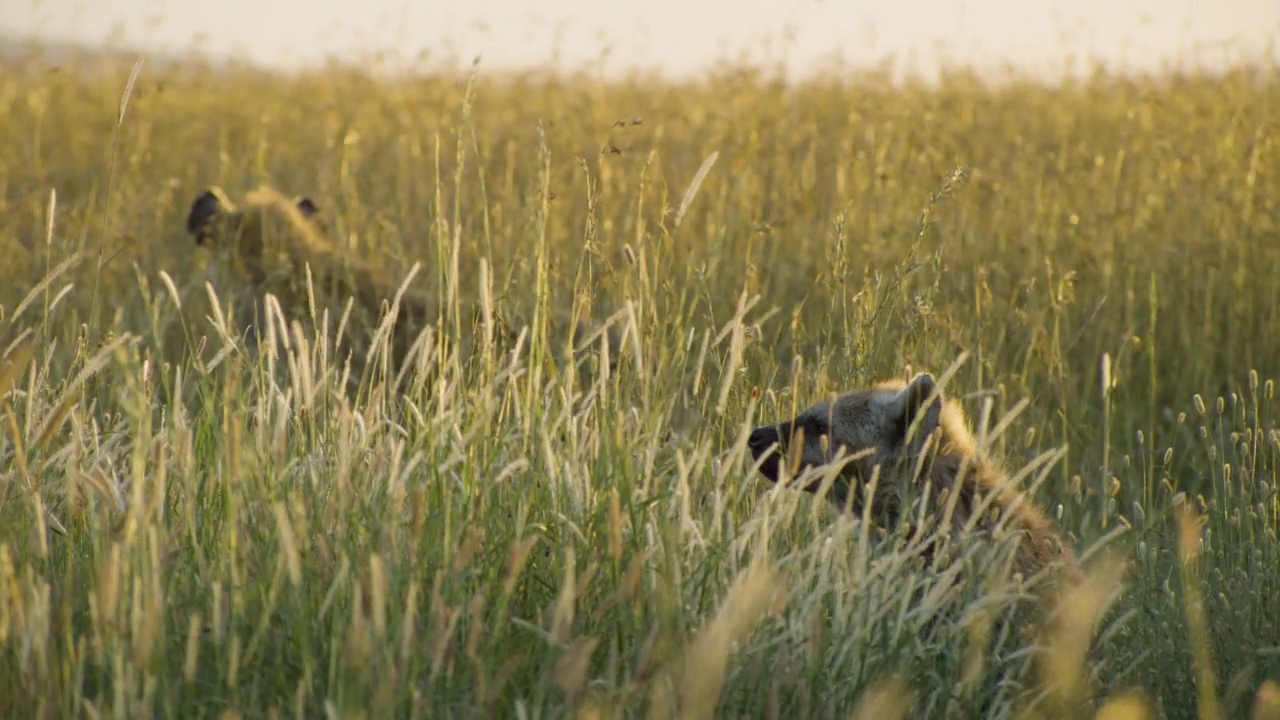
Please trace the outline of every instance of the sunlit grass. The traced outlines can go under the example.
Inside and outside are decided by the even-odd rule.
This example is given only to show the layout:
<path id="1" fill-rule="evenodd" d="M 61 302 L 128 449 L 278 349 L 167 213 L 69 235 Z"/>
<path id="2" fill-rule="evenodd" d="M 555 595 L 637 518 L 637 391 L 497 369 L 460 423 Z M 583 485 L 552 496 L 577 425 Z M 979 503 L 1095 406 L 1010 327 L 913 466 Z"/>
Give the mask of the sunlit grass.
<path id="1" fill-rule="evenodd" d="M 0 253 L 0 705 L 13 717 L 1100 717 L 1278 717 L 1280 669 L 1280 434 L 1273 379 L 1280 371 L 1280 82 L 1259 72 L 992 88 L 958 72 L 938 89 L 893 86 L 874 74 L 788 88 L 762 73 L 726 68 L 698 84 L 472 76 L 393 81 L 340 69 L 289 79 L 248 70 L 75 64 L 51 70 L 35 60 L 8 66 L 0 82 Z M 1009 620 L 1024 589 L 987 571 L 1008 562 L 1008 546 L 951 538 L 950 564 L 924 564 L 901 528 L 875 528 L 757 478 L 745 446 L 748 428 L 842 389 L 919 369 L 942 372 L 967 353 L 948 389 L 1013 472 L 1052 456 L 1035 496 L 1071 535 L 1088 573 L 1057 622 L 1032 635 Z M 347 357 L 353 343 L 333 339 L 339 319 L 270 304 L 264 341 L 251 351 L 239 332 L 253 302 L 214 276 L 182 227 L 191 200 L 209 184 L 240 192 L 264 181 L 317 200 L 335 242 L 382 265 L 438 298 L 444 312 L 405 371 Z"/>

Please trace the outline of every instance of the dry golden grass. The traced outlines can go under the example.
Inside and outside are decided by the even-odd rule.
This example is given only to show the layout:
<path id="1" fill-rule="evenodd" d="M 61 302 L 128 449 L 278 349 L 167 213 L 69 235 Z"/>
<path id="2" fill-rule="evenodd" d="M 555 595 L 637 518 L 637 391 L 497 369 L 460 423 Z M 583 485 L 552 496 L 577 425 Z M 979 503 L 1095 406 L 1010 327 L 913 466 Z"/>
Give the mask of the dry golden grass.
<path id="1" fill-rule="evenodd" d="M 343 68 L 292 78 L 236 68 L 69 63 L 55 69 L 29 59 L 0 74 L 0 253 L 0 706 L 13 717 L 1100 717 L 1276 717 L 1280 663 L 1280 435 L 1274 387 L 1280 342 L 1280 80 L 1273 71 L 989 87 L 959 72 L 934 89 L 863 75 L 788 87 L 764 73 L 725 67 L 700 83 L 485 76 L 390 80 Z M 988 578 L 1011 549 L 953 538 L 949 564 L 922 565 L 904 533 L 837 517 L 807 494 L 771 489 L 755 475 L 744 441 L 756 419 L 785 416 L 825 394 L 918 370 L 942 371 L 967 352 L 950 385 L 994 452 L 1039 478 L 1036 496 L 1072 536 L 1090 576 L 1043 655 L 1026 648 L 1007 613 L 1020 589 Z M 259 353 L 247 354 L 234 329 L 243 298 L 206 282 L 205 259 L 181 227 L 193 196 L 210 184 L 236 195 L 263 182 L 308 196 L 330 211 L 330 242 L 395 271 L 423 263 L 411 284 L 443 308 L 434 345 L 393 393 L 388 369 L 372 369 L 354 400 L 344 391 L 345 342 L 334 345 L 332 316 L 271 323 Z M 511 347 L 480 336 L 466 359 L 454 352 L 478 316 L 507 318 L 521 338 Z M 562 334 L 574 317 L 617 328 L 616 343 Z M 592 341 L 580 373 L 560 362 L 564 343 Z"/>

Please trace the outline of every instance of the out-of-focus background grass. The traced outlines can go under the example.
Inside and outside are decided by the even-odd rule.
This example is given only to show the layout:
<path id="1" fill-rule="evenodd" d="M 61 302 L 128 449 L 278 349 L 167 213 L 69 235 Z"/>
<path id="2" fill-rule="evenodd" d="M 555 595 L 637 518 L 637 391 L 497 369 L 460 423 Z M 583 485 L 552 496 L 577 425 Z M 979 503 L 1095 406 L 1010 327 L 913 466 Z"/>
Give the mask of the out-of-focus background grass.
<path id="1" fill-rule="evenodd" d="M 399 80 L 338 68 L 286 77 L 241 67 L 10 59 L 0 80 L 0 393 L 0 702 L 19 717 L 276 716 L 547 717 L 664 716 L 672 699 L 686 716 L 846 717 L 906 698 L 922 717 L 1012 714 L 1026 654 L 1008 637 L 984 666 L 972 665 L 972 625 L 1006 601 L 973 577 L 955 586 L 910 564 L 898 539 L 837 518 L 806 494 L 775 491 L 755 475 L 743 444 L 747 429 L 836 391 L 915 370 L 942 372 L 967 353 L 949 387 L 979 424 L 1031 401 L 990 444 L 1015 469 L 1065 446 L 1035 494 L 1084 551 L 1105 544 L 1130 565 L 1098 628 L 1086 695 L 1118 712 L 1241 717 L 1280 680 L 1280 558 L 1276 535 L 1280 448 L 1273 380 L 1280 366 L 1280 78 L 1266 70 L 988 86 L 960 71 L 931 88 L 868 73 L 787 85 L 765 72 L 726 66 L 699 83 L 541 76 L 436 75 Z M 475 363 L 440 352 L 403 395 L 381 385 L 352 401 L 338 377 L 342 349 L 283 340 L 251 354 L 217 327 L 203 257 L 182 229 L 191 200 L 210 183 L 238 195 L 264 181 L 324 208 L 331 238 L 400 275 L 422 261 L 415 283 L 429 293 L 456 285 L 461 307 L 437 332 L 466 333 L 483 298 L 528 337 Z M 576 309 L 596 328 L 611 317 L 625 339 L 615 372 L 573 373 L 554 360 L 565 314 Z M 1174 508 L 1192 508 L 1204 526 L 1184 533 L 1181 565 Z M 925 632 L 936 609 L 952 602 L 964 611 L 941 632 Z M 305 308 L 283 309 L 310 329 Z"/>

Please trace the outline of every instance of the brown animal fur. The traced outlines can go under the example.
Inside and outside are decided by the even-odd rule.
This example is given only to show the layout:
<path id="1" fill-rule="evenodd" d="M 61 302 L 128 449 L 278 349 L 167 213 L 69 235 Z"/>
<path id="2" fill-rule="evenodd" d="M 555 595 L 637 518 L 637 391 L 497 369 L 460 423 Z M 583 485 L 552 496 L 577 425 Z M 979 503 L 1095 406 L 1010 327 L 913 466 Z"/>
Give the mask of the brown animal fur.
<path id="1" fill-rule="evenodd" d="M 807 409 L 791 420 L 754 429 L 748 440 L 753 457 L 762 461 L 760 472 L 772 482 L 780 481 L 780 457 L 788 459 L 794 477 L 812 478 L 801 471 L 830 464 L 842 450 L 841 459 L 851 458 L 831 483 L 827 498 L 839 507 L 861 512 L 865 487 L 878 470 L 878 479 L 871 500 L 870 516 L 881 525 L 892 526 L 903 512 L 913 512 L 907 503 L 928 487 L 926 516 L 942 526 L 949 504 L 955 504 L 945 528 L 954 539 L 972 521 L 978 531 L 991 535 L 999 526 L 1020 535 L 1012 570 L 1026 580 L 1036 579 L 1036 594 L 1048 600 L 1080 577 L 1075 557 L 1056 523 L 1009 483 L 1009 477 L 996 460 L 982 451 L 967 425 L 963 412 L 957 402 L 943 397 L 930 374 L 919 374 L 908 383 L 893 381 L 846 393 Z M 803 489 L 811 493 L 821 490 L 821 477 L 807 481 Z"/>

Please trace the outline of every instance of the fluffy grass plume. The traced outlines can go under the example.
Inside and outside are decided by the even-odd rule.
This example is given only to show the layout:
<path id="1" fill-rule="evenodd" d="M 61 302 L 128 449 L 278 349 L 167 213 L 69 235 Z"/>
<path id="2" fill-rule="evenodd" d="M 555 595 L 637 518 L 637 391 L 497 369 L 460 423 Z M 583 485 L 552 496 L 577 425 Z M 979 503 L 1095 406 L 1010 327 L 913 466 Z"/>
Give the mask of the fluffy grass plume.
<path id="1" fill-rule="evenodd" d="M 765 72 L 723 67 L 700 82 L 432 75 L 403 81 L 340 68 L 288 78 L 239 67 L 11 60 L 0 78 L 0 460 L 0 713 L 7 717 L 838 718 L 967 717 L 1276 718 L 1280 704 L 1280 435 L 1274 382 L 1280 365 L 1280 79 L 1273 70 L 992 86 L 958 72 L 934 89 L 864 73 L 788 87 Z M 928 563 L 911 532 L 835 514 L 823 500 L 760 479 L 746 446 L 749 429 L 847 389 L 953 367 L 948 393 L 961 401 L 978 437 L 1065 530 L 1086 572 L 1057 621 L 1030 635 L 1007 622 L 1023 590 L 987 571 L 1010 566 L 1011 547 L 956 537 Z M 329 310 L 262 297 L 266 329 L 253 349 L 241 337 L 253 305 L 184 232 L 190 201 L 208 185 L 239 195 L 263 183 L 312 198 L 327 211 L 325 240 L 389 273 L 388 286 L 427 295 L 441 312 L 405 368 L 376 360 Z"/>

